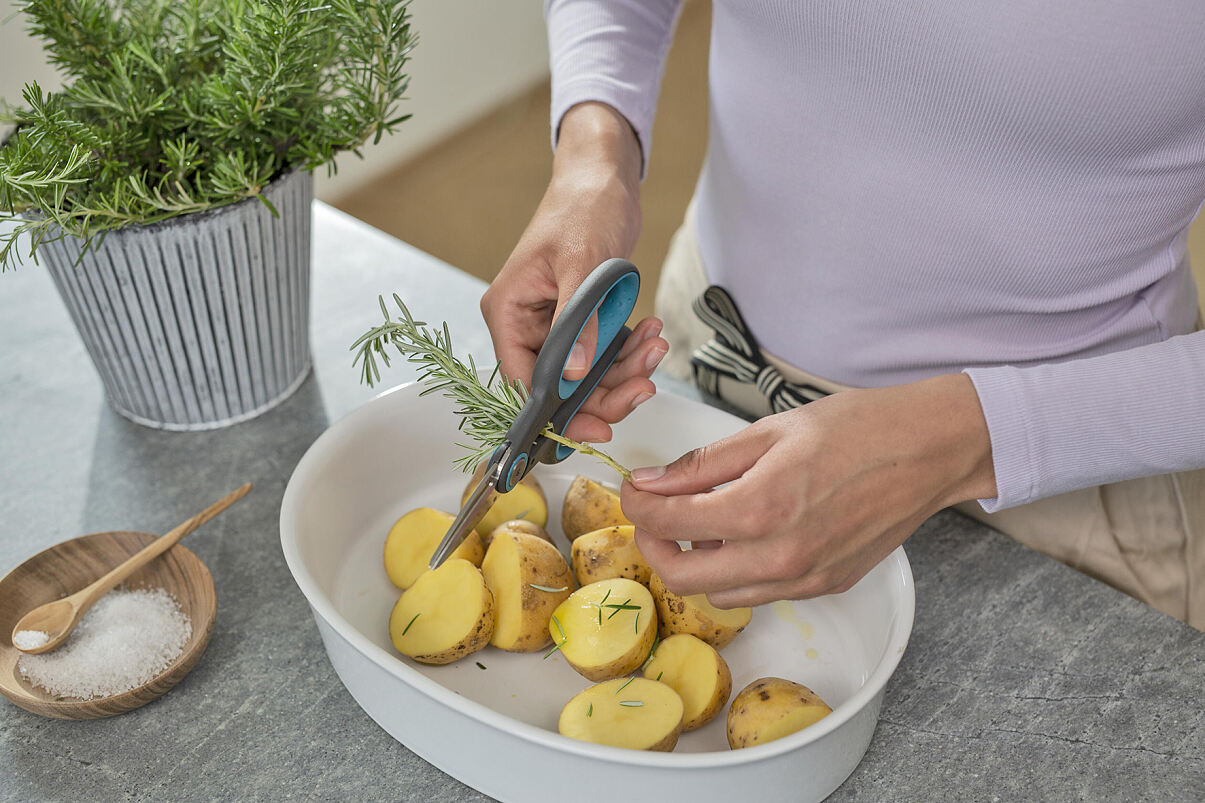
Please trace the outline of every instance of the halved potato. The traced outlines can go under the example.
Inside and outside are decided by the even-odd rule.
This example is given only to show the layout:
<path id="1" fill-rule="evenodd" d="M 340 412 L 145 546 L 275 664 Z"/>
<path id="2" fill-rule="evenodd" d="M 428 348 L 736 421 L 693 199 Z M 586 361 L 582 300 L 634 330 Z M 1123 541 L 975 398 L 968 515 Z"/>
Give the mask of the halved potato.
<path id="1" fill-rule="evenodd" d="M 420 662 L 430 664 L 446 664 L 476 652 L 489 643 L 495 624 L 493 597 L 479 569 L 467 560 L 449 559 L 437 569 L 423 573 L 409 589 L 404 592 L 394 607 L 389 622 L 391 640 L 398 651 Z"/>
<path id="2" fill-rule="evenodd" d="M 500 534 L 507 533 L 522 533 L 538 537 L 552 544 L 552 538 L 542 525 L 523 519 L 512 519 L 503 522 L 496 526 L 483 540 L 487 553 L 493 538 Z"/>
<path id="3" fill-rule="evenodd" d="M 561 553 L 549 542 L 525 533 L 504 532 L 495 536 L 482 564 L 482 572 L 496 602 L 496 622 L 491 642 L 495 646 L 508 651 L 525 652 L 539 650 L 551 644 L 548 626 L 553 611 L 572 594 L 574 584 L 569 567 Z"/>
<path id="4" fill-rule="evenodd" d="M 656 601 L 660 624 L 660 634 L 663 639 L 678 632 L 693 635 L 710 644 L 718 650 L 730 643 L 751 621 L 752 608 L 745 607 L 726 610 L 713 607 L 704 594 L 678 596 L 668 590 L 659 576 L 653 573 L 650 579 L 649 588 Z"/>
<path id="5" fill-rule="evenodd" d="M 583 741 L 632 749 L 669 752 L 674 749 L 682 725 L 683 704 L 676 692 L 666 684 L 642 678 L 619 678 L 598 684 L 578 694 L 564 706 L 558 720 L 558 731 L 563 735 Z"/>
<path id="6" fill-rule="evenodd" d="M 597 682 L 625 675 L 637 669 L 647 657 L 656 634 L 656 610 L 651 594 L 643 585 L 627 578 L 615 578 L 590 584 L 579 589 L 557 607 L 548 625 L 550 635 L 569 664 L 582 676 Z"/>
<path id="7" fill-rule="evenodd" d="M 392 583 L 402 589 L 408 589 L 421 574 L 427 571 L 431 557 L 454 521 L 453 515 L 427 507 L 422 507 L 411 511 L 400 517 L 390 530 L 384 546 L 384 566 Z M 481 564 L 484 554 L 484 547 L 478 532 L 472 531 L 450 557 L 467 560 L 477 566 Z"/>
<path id="8" fill-rule="evenodd" d="M 728 700 L 732 687 L 731 673 L 725 660 L 712 646 L 692 635 L 675 634 L 659 642 L 643 669 L 643 676 L 667 684 L 679 694 L 684 705 L 682 731 L 691 731 L 707 723 L 716 716 Z"/>
<path id="9" fill-rule="evenodd" d="M 613 489 L 582 476 L 576 476 L 565 495 L 562 511 L 562 528 L 565 534 L 571 541 L 586 533 L 612 526 L 632 524 L 621 511 L 619 493 Z"/>
<path id="10" fill-rule="evenodd" d="M 727 717 L 727 738 L 731 749 L 745 748 L 775 740 L 808 727 L 831 713 L 832 709 L 808 687 L 792 681 L 774 677 L 766 677 L 753 681 L 734 698 Z"/>
<path id="11" fill-rule="evenodd" d="M 476 528 L 479 534 L 484 538 L 503 522 L 514 519 L 521 519 L 534 522 L 542 527 L 547 523 L 548 508 L 545 495 L 540 484 L 533 474 L 528 474 L 517 486 L 507 493 L 499 495 Z M 483 474 L 488 461 L 483 461 L 473 475 L 462 494 L 461 502 L 462 506 L 475 489 Z"/>
<path id="12" fill-rule="evenodd" d="M 634 542 L 634 525 L 618 525 L 586 533 L 575 539 L 572 544 L 571 557 L 574 573 L 579 583 L 585 585 L 595 581 L 617 577 L 627 577 L 647 586 L 651 575 L 651 570 Z"/>

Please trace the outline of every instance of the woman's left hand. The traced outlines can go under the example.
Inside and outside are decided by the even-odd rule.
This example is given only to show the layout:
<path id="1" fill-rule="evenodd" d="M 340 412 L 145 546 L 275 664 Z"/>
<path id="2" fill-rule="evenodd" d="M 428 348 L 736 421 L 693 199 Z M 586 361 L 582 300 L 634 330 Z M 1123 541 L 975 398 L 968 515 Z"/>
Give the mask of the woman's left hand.
<path id="1" fill-rule="evenodd" d="M 846 391 L 761 420 L 739 433 L 688 453 L 667 467 L 637 469 L 621 491 L 622 509 L 635 526 L 638 548 L 671 591 L 680 594 L 706 593 L 716 607 L 731 608 L 784 599 L 802 599 L 847 590 L 937 511 L 959 501 L 996 496 L 989 435 L 975 389 L 967 375 L 954 374 L 889 388 Z M 693 541 L 695 549 L 680 550 L 677 541 Z"/>

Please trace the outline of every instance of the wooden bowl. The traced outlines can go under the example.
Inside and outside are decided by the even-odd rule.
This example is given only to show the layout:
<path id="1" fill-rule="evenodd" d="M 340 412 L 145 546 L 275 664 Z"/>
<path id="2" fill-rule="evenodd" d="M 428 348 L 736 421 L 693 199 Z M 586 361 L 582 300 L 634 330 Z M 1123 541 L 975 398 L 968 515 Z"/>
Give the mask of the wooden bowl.
<path id="1" fill-rule="evenodd" d="M 86 700 L 57 697 L 25 681 L 16 667 L 21 654 L 11 643 L 12 630 L 19 618 L 36 606 L 62 598 L 86 586 L 135 553 L 159 536 L 140 532 L 118 531 L 87 535 L 57 544 L 31 557 L 0 579 L 0 693 L 18 706 L 44 716 L 63 719 L 91 719 L 117 715 L 149 703 L 175 686 L 194 667 L 206 648 L 216 616 L 216 591 L 210 571 L 193 552 L 178 544 L 130 576 L 121 587 L 131 589 L 163 589 L 174 597 L 191 622 L 192 633 L 180 656 L 160 674 L 142 686 L 114 696 Z"/>

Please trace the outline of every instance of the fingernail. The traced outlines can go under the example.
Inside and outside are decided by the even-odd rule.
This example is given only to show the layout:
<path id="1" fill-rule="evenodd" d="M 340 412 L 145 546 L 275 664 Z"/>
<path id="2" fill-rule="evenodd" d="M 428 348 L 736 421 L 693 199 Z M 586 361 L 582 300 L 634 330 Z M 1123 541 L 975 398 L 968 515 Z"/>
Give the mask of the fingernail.
<path id="1" fill-rule="evenodd" d="M 633 399 L 630 409 L 633 410 L 646 401 L 652 398 L 653 394 L 646 392 L 642 392 Z"/>
<path id="2" fill-rule="evenodd" d="M 667 353 L 664 349 L 652 349 L 646 359 L 646 364 L 645 369 L 650 372 L 654 370 Z"/>
<path id="3" fill-rule="evenodd" d="M 565 370 L 582 370 L 587 367 L 585 351 L 584 347 L 579 343 L 575 343 L 571 349 L 568 359 L 566 363 Z"/>
<path id="4" fill-rule="evenodd" d="M 631 479 L 633 484 L 637 484 L 654 481 L 663 476 L 666 472 L 666 466 L 655 466 L 653 467 L 645 467 L 636 469 L 631 472 Z"/>

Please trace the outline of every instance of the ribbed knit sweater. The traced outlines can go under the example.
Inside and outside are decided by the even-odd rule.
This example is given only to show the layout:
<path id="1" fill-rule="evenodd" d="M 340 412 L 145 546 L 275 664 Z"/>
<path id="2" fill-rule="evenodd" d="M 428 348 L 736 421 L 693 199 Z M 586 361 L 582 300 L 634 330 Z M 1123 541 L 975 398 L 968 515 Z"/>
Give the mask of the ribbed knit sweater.
<path id="1" fill-rule="evenodd" d="M 765 350 L 815 375 L 853 386 L 882 386 L 965 370 L 976 386 L 990 432 L 999 496 L 981 502 L 989 512 L 1069 490 L 1140 476 L 1205 467 L 1205 333 L 1193 334 L 1198 302 L 1186 251 L 1187 228 L 1205 201 L 1205 3 L 1200 0 L 1009 0 L 715 0 L 710 55 L 710 140 L 696 194 L 700 251 L 709 281 L 729 290 Z M 630 120 L 648 157 L 660 77 L 681 0 L 551 0 L 546 5 L 553 79 L 552 130 L 571 105 L 591 99 L 610 104 Z"/>

